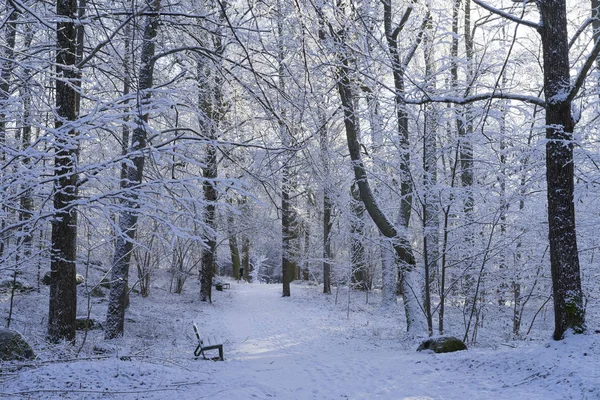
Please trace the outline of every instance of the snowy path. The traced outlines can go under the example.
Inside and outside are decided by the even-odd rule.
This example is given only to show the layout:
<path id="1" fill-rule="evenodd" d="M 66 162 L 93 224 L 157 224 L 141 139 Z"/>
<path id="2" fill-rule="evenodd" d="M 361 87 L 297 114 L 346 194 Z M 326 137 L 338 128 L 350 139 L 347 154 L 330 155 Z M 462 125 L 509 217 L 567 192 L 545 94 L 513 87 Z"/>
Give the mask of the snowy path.
<path id="1" fill-rule="evenodd" d="M 235 284 L 221 321 L 231 341 L 226 350 L 227 366 L 221 371 L 229 387 L 216 396 L 220 399 L 268 398 L 287 399 L 482 399 L 537 399 L 594 398 L 600 390 L 586 393 L 586 388 L 577 387 L 577 378 L 572 376 L 551 382 L 545 380 L 556 369 L 559 361 L 536 353 L 536 349 L 527 349 L 523 352 L 514 349 L 480 350 L 439 355 L 420 353 L 402 346 L 397 338 L 383 338 L 376 334 L 381 327 L 365 328 L 370 317 L 363 314 L 352 315 L 349 321 L 344 313 L 332 305 L 332 296 L 318 298 L 308 297 L 306 292 L 293 287 L 293 298 L 281 298 L 279 285 L 253 285 Z M 596 376 L 600 388 L 600 360 L 591 360 L 590 373 Z M 571 392 L 557 391 L 556 385 L 561 385 Z M 313 287 L 308 296 L 318 296 Z M 370 323 L 375 325 L 379 321 L 374 317 Z M 598 357 L 600 350 L 596 346 L 595 351 Z M 383 321 L 392 324 L 398 321 Z"/>
<path id="2" fill-rule="evenodd" d="M 181 297 L 167 293 L 148 299 L 136 298 L 129 313 L 133 322 L 128 325 L 126 338 L 106 344 L 97 330 L 89 340 L 89 346 L 114 346 L 112 351 L 101 357 L 91 356 L 57 363 L 55 353 L 42 353 L 36 368 L 27 368 L 16 374 L 0 377 L 0 399 L 121 399 L 234 400 L 257 399 L 305 400 L 360 399 L 427 400 L 537 400 L 600 400 L 600 335 L 577 336 L 561 342 L 516 342 L 496 348 L 474 348 L 467 351 L 448 354 L 416 353 L 416 341 L 404 339 L 400 307 L 388 313 L 378 312 L 376 297 L 368 306 L 359 292 L 348 302 L 347 292 L 340 293 L 339 304 L 334 305 L 335 297 L 322 295 L 316 287 L 292 286 L 292 298 L 281 298 L 281 285 L 267 285 L 232 283 L 231 290 L 214 293 L 214 304 L 201 303 L 191 290 Z M 195 320 L 205 335 L 225 338 L 225 362 L 193 360 L 194 339 L 190 323 Z"/>

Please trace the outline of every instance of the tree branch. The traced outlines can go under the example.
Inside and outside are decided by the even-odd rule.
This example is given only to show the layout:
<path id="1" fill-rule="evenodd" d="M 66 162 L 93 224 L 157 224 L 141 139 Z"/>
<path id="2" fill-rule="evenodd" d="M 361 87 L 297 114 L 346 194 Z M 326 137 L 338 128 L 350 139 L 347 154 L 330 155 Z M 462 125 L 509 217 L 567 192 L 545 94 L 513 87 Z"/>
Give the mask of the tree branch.
<path id="1" fill-rule="evenodd" d="M 426 98 L 418 99 L 405 99 L 406 104 L 421 105 L 431 103 L 448 103 L 462 105 L 492 99 L 499 99 L 514 100 L 532 104 L 542 107 L 546 107 L 546 102 L 538 97 L 535 96 L 521 95 L 509 93 L 501 93 L 496 92 L 492 93 L 485 93 L 464 97 L 454 97 L 450 96 L 434 97 L 427 96 Z"/>
<path id="2" fill-rule="evenodd" d="M 532 22 L 533 21 L 524 20 L 513 15 L 491 6 L 481 0 L 473 0 L 474 3 L 487 10 L 491 12 L 509 20 L 538 30 L 541 28 L 540 24 Z"/>
<path id="3" fill-rule="evenodd" d="M 392 36 L 392 38 L 396 41 L 399 34 L 404 28 L 414 8 L 414 0 L 413 1 L 407 8 L 401 20 L 395 30 L 393 31 Z"/>
<path id="4" fill-rule="evenodd" d="M 571 101 L 574 99 L 581 88 L 582 87 L 588 73 L 596 61 L 600 53 L 600 40 L 596 41 L 596 42 L 592 51 L 589 55 L 587 59 L 579 73 L 574 83 L 569 92 L 567 97 L 567 101 Z"/>

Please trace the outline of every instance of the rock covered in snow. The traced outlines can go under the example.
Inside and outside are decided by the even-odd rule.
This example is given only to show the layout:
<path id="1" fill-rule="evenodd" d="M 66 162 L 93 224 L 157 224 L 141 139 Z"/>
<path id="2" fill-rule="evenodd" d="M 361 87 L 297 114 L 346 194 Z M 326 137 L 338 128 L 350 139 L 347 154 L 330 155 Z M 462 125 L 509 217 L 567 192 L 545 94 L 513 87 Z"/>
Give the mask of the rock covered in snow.
<path id="1" fill-rule="evenodd" d="M 35 358 L 35 355 L 31 347 L 19 332 L 9 329 L 0 328 L 0 360 L 7 361 L 31 359 Z"/>
<path id="2" fill-rule="evenodd" d="M 46 285 L 50 285 L 51 283 L 51 271 L 47 271 L 44 275 L 41 280 L 42 284 Z M 84 276 L 80 274 L 76 274 L 76 284 L 79 285 L 85 282 L 85 280 Z"/>
<path id="3" fill-rule="evenodd" d="M 427 350 L 431 350 L 436 353 L 446 353 L 464 350 L 467 350 L 467 346 L 460 340 L 455 337 L 449 336 L 444 336 L 446 337 L 431 338 L 422 342 L 417 349 L 417 351 Z"/>

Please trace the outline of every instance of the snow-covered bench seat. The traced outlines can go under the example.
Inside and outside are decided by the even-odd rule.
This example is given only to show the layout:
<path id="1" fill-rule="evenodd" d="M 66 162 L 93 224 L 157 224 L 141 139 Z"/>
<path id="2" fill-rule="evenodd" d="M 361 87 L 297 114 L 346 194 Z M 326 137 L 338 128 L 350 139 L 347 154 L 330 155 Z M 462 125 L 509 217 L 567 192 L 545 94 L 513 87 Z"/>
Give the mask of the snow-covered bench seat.
<path id="1" fill-rule="evenodd" d="M 207 350 L 218 350 L 219 354 L 218 360 L 224 361 L 223 352 L 223 345 L 217 342 L 213 338 L 213 342 L 212 344 L 210 338 L 206 339 L 206 344 L 204 339 L 201 338 L 198 327 L 197 327 L 196 323 L 193 323 L 193 327 L 198 340 L 198 344 L 194 352 L 195 357 L 202 355 L 203 359 L 207 359 L 204 352 Z"/>

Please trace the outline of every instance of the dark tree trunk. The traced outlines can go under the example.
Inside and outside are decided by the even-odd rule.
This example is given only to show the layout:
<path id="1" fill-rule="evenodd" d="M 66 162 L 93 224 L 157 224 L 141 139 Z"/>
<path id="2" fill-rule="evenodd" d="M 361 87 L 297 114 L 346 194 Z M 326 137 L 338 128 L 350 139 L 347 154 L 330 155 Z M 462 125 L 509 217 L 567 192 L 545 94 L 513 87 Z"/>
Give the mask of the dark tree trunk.
<path id="1" fill-rule="evenodd" d="M 19 12 L 10 5 L 6 4 L 9 12 L 5 27 L 5 45 L 1 53 L 0 64 L 0 145 L 4 146 L 6 142 L 6 128 L 7 118 L 5 105 L 10 95 L 10 84 L 12 72 L 14 68 L 14 52 L 16 40 L 16 25 Z M 0 256 L 4 255 L 5 241 L 7 240 L 8 234 L 0 235 Z M 0 228 L 4 229 L 6 225 L 6 219 L 3 217 L 0 224 Z M 0 161 L 5 161 L 5 154 L 3 150 L 0 154 Z"/>
<path id="2" fill-rule="evenodd" d="M 401 212 L 401 225 L 406 227 L 409 225 L 412 208 L 412 194 L 413 190 L 410 169 L 410 154 L 408 130 L 408 117 L 404 98 L 405 94 L 405 84 L 404 80 L 406 61 L 402 62 L 398 49 L 398 36 L 402 31 L 411 14 L 413 9 L 412 4 L 408 7 L 397 27 L 393 29 L 392 22 L 393 15 L 392 10 L 392 0 L 387 0 L 383 2 L 384 6 L 384 26 L 392 67 L 392 72 L 394 83 L 394 99 L 396 110 L 396 115 L 397 131 L 399 139 L 400 150 Z"/>
<path id="3" fill-rule="evenodd" d="M 377 203 L 369 184 L 367 174 L 361 156 L 359 139 L 360 129 L 358 117 L 355 112 L 354 99 L 350 74 L 348 57 L 342 52 L 347 49 L 342 49 L 337 72 L 337 88 L 342 104 L 347 142 L 355 177 L 361 199 L 365 206 L 366 210 L 377 227 L 381 234 L 392 241 L 393 248 L 398 259 L 402 263 L 403 279 L 402 285 L 406 287 L 404 302 L 406 312 L 407 330 L 412 331 L 418 328 L 420 315 L 417 302 L 420 297 L 418 287 L 410 286 L 408 279 L 415 266 L 415 261 L 410 243 L 405 235 L 400 233 L 383 212 Z M 344 39 L 339 37 L 335 38 L 341 41 Z"/>
<path id="4" fill-rule="evenodd" d="M 352 282 L 354 286 L 361 290 L 366 290 L 370 289 L 367 273 L 367 269 L 365 257 L 365 249 L 363 243 L 364 222 L 363 218 L 365 210 L 364 205 L 361 200 L 358 188 L 354 183 L 351 188 L 352 201 L 351 206 L 352 215 L 351 230 L 351 252 L 352 274 Z"/>
<path id="5" fill-rule="evenodd" d="M 293 233 L 292 222 L 293 218 L 291 206 L 290 191 L 290 176 L 289 167 L 284 166 L 282 173 L 281 207 L 282 219 L 282 280 L 283 284 L 282 293 L 282 297 L 288 297 L 291 295 L 290 288 L 291 277 L 294 267 L 291 260 L 292 252 L 292 239 Z"/>
<path id="6" fill-rule="evenodd" d="M 243 279 L 243 276 L 240 275 L 241 262 L 239 249 L 238 244 L 237 236 L 235 230 L 235 222 L 234 217 L 232 213 L 230 213 L 227 218 L 228 222 L 228 229 L 229 231 L 228 238 L 231 258 L 233 271 L 233 277 L 237 280 Z"/>
<path id="7" fill-rule="evenodd" d="M 111 339 L 122 335 L 124 330 L 125 312 L 127 304 L 128 280 L 131 256 L 137 228 L 138 214 L 139 186 L 142 182 L 145 160 L 144 150 L 147 144 L 147 126 L 150 116 L 146 113 L 136 116 L 136 126 L 132 134 L 130 157 L 131 164 L 127 169 L 122 205 L 123 209 L 119 217 L 119 230 L 115 246 L 112 269 L 111 284 L 105 332 L 105 338 Z M 158 33 L 160 0 L 154 0 L 150 5 L 153 13 L 147 17 L 143 38 L 141 54 L 139 79 L 140 109 L 148 107 L 151 97 L 151 90 L 153 83 L 153 77 L 155 46 L 155 39 Z"/>
<path id="8" fill-rule="evenodd" d="M 323 293 L 327 294 L 331 294 L 331 267 L 332 253 L 330 235 L 332 227 L 332 215 L 333 205 L 330 196 L 330 160 L 326 121 L 322 110 L 319 110 L 321 123 L 320 132 L 320 148 L 323 170 L 323 178 L 324 182 L 323 189 L 323 218 L 322 222 L 323 228 Z M 308 248 L 304 251 L 308 254 Z"/>
<path id="9" fill-rule="evenodd" d="M 27 152 L 31 145 L 32 123 L 32 89 L 28 83 L 31 78 L 32 72 L 31 68 L 25 68 L 23 72 L 25 83 L 20 90 L 23 104 L 23 110 L 21 134 L 21 143 L 24 156 L 22 163 L 25 169 L 31 168 L 31 158 Z M 34 209 L 33 188 L 33 182 L 25 182 L 22 186 L 22 193 L 20 197 L 19 221 L 29 221 L 33 214 Z M 23 253 L 26 259 L 30 257 L 32 249 L 33 236 L 31 231 L 32 227 L 28 224 L 22 227 L 22 237 Z M 24 48 L 29 48 L 33 38 L 33 30 L 29 27 L 26 32 L 24 43 Z"/>
<path id="10" fill-rule="evenodd" d="M 423 183 L 424 187 L 422 211 L 423 219 L 423 253 L 425 280 L 424 285 L 424 306 L 429 335 L 433 335 L 433 325 L 431 305 L 431 287 L 434 281 L 438 269 L 440 216 L 439 199 L 437 192 L 437 137 L 438 117 L 435 105 L 431 104 L 426 106 L 424 118 L 423 153 Z M 428 27 L 424 40 L 425 72 L 427 77 L 434 77 L 435 71 L 431 33 L 431 29 Z M 431 79 L 426 89 L 430 92 L 435 91 L 435 80 Z"/>
<path id="11" fill-rule="evenodd" d="M 241 255 L 241 265 L 244 270 L 244 274 L 243 278 L 248 282 L 252 281 L 251 280 L 251 274 L 250 267 L 251 269 L 250 258 L 250 240 L 247 234 L 242 234 Z"/>
<path id="12" fill-rule="evenodd" d="M 205 149 L 205 166 L 203 170 L 203 192 L 205 203 L 204 216 L 206 248 L 202 251 L 202 268 L 200 272 L 200 297 L 203 302 L 212 302 L 212 280 L 216 272 L 217 248 L 217 221 L 216 217 L 218 192 L 217 193 L 218 162 L 217 153 L 218 125 L 224 116 L 224 110 L 222 90 L 222 79 L 218 71 L 214 75 L 214 81 L 201 82 L 204 73 L 209 77 L 213 71 L 209 66 L 204 64 L 207 60 L 199 56 L 197 65 L 198 77 L 198 83 L 200 94 L 198 99 L 200 108 L 203 112 L 199 122 L 200 127 L 208 139 Z M 217 58 L 225 52 L 221 34 L 217 33 L 212 37 L 214 48 L 214 52 Z M 222 22 L 226 19 L 226 12 L 228 5 L 227 1 L 218 2 L 220 7 L 219 17 Z"/>
<path id="13" fill-rule="evenodd" d="M 200 296 L 203 302 L 212 302 L 212 279 L 215 273 L 216 250 L 217 246 L 216 229 L 216 209 L 217 193 L 215 180 L 217 176 L 217 147 L 213 144 L 209 142 L 206 146 L 206 165 L 203 170 L 203 179 L 204 177 L 203 187 L 204 199 L 207 203 L 204 212 L 204 222 L 206 226 L 206 247 L 203 251 L 202 256 L 202 269 L 200 277 L 201 281 Z"/>
<path id="14" fill-rule="evenodd" d="M 75 206 L 77 199 L 77 132 L 70 125 L 77 117 L 77 101 L 78 97 L 76 89 L 78 74 L 75 68 L 76 60 L 77 31 L 75 25 L 78 10 L 76 0 L 57 0 L 57 15 L 63 18 L 57 23 L 56 82 L 56 110 L 58 117 L 55 122 L 55 178 L 53 196 L 53 202 L 55 217 L 52 222 L 51 247 L 51 277 L 48 328 L 48 339 L 53 342 L 64 340 L 74 342 L 77 298 L 75 275 L 76 271 L 77 227 L 77 214 Z"/>
<path id="15" fill-rule="evenodd" d="M 594 33 L 593 32 L 594 43 L 598 43 L 600 40 L 600 0 L 591 0 L 591 5 L 592 11 L 591 15 L 592 17 L 592 25 Z M 596 68 L 600 71 L 600 57 L 597 57 L 596 62 Z M 600 95 L 600 87 L 597 89 L 599 97 Z M 600 77 L 599 79 L 598 86 L 600 86 Z"/>
<path id="16" fill-rule="evenodd" d="M 555 322 L 555 330 L 553 336 L 556 341 L 563 338 L 565 331 L 571 329 L 577 333 L 585 331 L 585 314 L 577 246 L 573 192 L 574 188 L 573 134 L 574 124 L 570 99 L 566 95 L 570 90 L 569 49 L 565 0 L 537 0 L 541 18 L 540 31 L 542 39 L 544 72 L 544 91 L 546 102 L 546 171 L 551 271 L 553 287 Z"/>
<path id="17" fill-rule="evenodd" d="M 330 235 L 332 224 L 331 218 L 332 210 L 332 204 L 327 193 L 324 193 L 323 198 L 323 208 L 324 206 L 323 215 L 323 293 L 327 294 L 331 294 L 331 246 Z"/>

